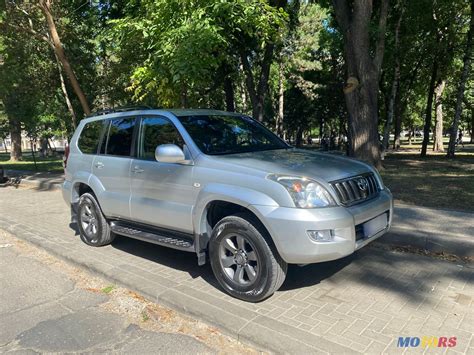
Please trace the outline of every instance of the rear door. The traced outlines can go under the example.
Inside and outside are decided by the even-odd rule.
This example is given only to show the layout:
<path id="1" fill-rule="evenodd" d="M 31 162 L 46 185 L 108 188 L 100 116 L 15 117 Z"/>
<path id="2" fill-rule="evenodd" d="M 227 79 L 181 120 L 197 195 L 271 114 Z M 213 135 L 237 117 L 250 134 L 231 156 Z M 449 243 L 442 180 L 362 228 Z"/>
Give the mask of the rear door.
<path id="1" fill-rule="evenodd" d="M 189 153 L 180 134 L 174 125 L 168 118 L 160 116 L 148 116 L 141 119 L 140 133 L 137 144 L 137 154 L 131 165 L 131 215 L 133 220 L 158 227 L 176 230 L 189 233 L 193 233 L 192 211 L 199 189 L 193 187 L 193 166 L 174 163 L 164 163 L 155 161 L 155 150 L 158 145 L 165 144 L 177 144 L 185 153 L 186 159 L 190 159 Z"/>
<path id="2" fill-rule="evenodd" d="M 137 120 L 135 117 L 119 117 L 121 118 L 110 119 L 102 143 L 99 154 L 95 157 L 92 168 L 94 174 L 100 181 L 104 190 L 100 193 L 99 199 L 102 210 L 107 217 L 111 217 L 130 218 L 130 168 L 132 160 L 135 124 Z"/>

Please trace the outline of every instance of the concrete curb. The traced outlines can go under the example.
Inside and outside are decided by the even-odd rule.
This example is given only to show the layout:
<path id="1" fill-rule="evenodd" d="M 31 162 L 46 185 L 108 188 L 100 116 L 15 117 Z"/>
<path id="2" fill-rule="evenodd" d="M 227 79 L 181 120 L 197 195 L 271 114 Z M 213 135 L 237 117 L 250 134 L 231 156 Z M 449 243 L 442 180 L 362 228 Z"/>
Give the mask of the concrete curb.
<path id="1" fill-rule="evenodd" d="M 55 190 L 60 189 L 64 180 L 63 174 L 59 173 L 38 172 L 24 171 L 9 170 L 5 170 L 6 176 L 13 180 L 12 185 L 17 185 L 30 187 L 35 188 L 41 190 Z"/>
<path id="2" fill-rule="evenodd" d="M 392 227 L 391 231 L 377 241 L 377 243 L 401 247 L 415 247 L 430 252 L 451 254 L 462 257 L 474 256 L 474 219 L 474 213 L 445 210 L 414 206 L 403 204 L 396 204 L 395 206 Z"/>
<path id="3" fill-rule="evenodd" d="M 394 227 L 391 231 L 373 243 L 376 244 L 381 244 L 396 247 L 413 247 L 421 249 L 428 252 L 450 254 L 461 257 L 474 257 L 474 237 L 467 236 L 457 237 L 442 236 L 434 235 L 433 232 L 421 231 L 413 231 L 413 230 L 401 227 Z"/>

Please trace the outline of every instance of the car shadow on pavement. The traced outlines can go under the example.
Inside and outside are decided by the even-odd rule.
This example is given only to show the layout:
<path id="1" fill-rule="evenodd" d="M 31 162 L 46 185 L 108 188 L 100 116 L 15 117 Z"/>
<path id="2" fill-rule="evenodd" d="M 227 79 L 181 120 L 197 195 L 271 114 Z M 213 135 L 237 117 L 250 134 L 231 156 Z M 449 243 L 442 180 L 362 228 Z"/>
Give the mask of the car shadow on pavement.
<path id="1" fill-rule="evenodd" d="M 209 261 L 203 266 L 197 266 L 197 257 L 192 253 L 177 250 L 121 236 L 117 236 L 112 245 L 112 247 L 132 255 L 149 260 L 158 264 L 178 270 L 187 272 L 193 279 L 199 277 L 203 278 L 206 282 L 219 289 L 221 289 L 214 276 Z M 302 267 L 295 265 L 289 265 L 288 274 L 284 283 L 279 291 L 287 291 L 303 287 L 307 287 L 318 284 L 322 281 L 333 276 L 352 262 L 354 256 L 351 256 L 335 261 L 317 264 L 313 264 Z"/>
<path id="2" fill-rule="evenodd" d="M 432 287 L 438 283 L 440 279 L 456 280 L 462 283 L 473 283 L 472 266 L 468 264 L 462 267 L 446 261 L 446 269 L 441 273 L 434 271 L 431 264 L 440 261 L 429 257 L 404 253 L 395 253 L 369 247 L 339 260 L 303 266 L 289 265 L 287 277 L 279 292 L 283 293 L 290 292 L 324 283 L 323 288 L 327 289 L 337 285 L 363 285 L 405 297 L 413 304 L 421 302 L 432 292 Z M 125 237 L 117 236 L 111 247 L 124 252 L 150 261 L 157 264 L 188 273 L 193 279 L 200 278 L 217 289 L 221 289 L 214 276 L 209 262 L 202 266 L 197 266 L 197 259 L 194 254 L 172 249 Z"/>
<path id="3" fill-rule="evenodd" d="M 354 254 L 341 259 L 333 261 L 314 264 L 310 264 L 303 266 L 293 265 L 289 265 L 287 276 L 284 283 L 280 289 L 280 291 L 287 291 L 304 287 L 308 287 L 316 285 L 340 272 L 347 266 L 351 264 L 354 259 Z"/>
<path id="4" fill-rule="evenodd" d="M 213 286 L 219 289 L 219 286 L 213 275 L 211 267 L 209 263 L 207 263 L 203 266 L 198 266 L 197 261 L 197 256 L 193 253 L 178 250 L 150 243 L 118 235 L 117 236 L 111 246 L 122 251 L 170 268 L 186 272 L 194 279 L 200 277 Z"/>

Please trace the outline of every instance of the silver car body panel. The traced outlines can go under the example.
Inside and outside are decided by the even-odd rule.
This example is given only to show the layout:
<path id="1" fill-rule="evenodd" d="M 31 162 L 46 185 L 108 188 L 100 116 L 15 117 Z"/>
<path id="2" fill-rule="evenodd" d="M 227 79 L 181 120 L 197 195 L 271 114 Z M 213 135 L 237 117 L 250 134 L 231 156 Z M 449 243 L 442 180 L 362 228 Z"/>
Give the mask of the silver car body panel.
<path id="1" fill-rule="evenodd" d="M 132 159 L 120 157 L 102 155 L 98 155 L 93 159 L 91 178 L 97 180 L 95 185 L 100 185 L 100 189 L 98 192 L 94 191 L 98 200 L 100 201 L 100 205 L 106 215 L 121 218 L 130 218 L 130 214 L 131 172 L 131 165 Z"/>
<path id="2" fill-rule="evenodd" d="M 139 222 L 189 233 L 193 233 L 193 222 L 192 218 L 193 207 L 196 203 L 198 192 L 193 186 L 193 172 L 194 166 L 133 159 L 132 162 L 132 171 L 130 200 L 131 220 Z"/>
<path id="3" fill-rule="evenodd" d="M 80 182 L 90 187 L 96 195 L 105 215 L 110 218 L 121 218 L 187 233 L 208 238 L 211 231 L 206 219 L 207 208 L 213 201 L 225 201 L 239 205 L 253 212 L 267 229 L 279 253 L 286 262 L 301 264 L 331 260 L 346 256 L 384 234 L 390 228 L 393 211 L 391 192 L 385 188 L 377 171 L 363 162 L 340 156 L 292 148 L 277 150 L 216 156 L 204 155 L 197 147 L 177 117 L 181 115 L 216 114 L 235 115 L 227 112 L 208 110 L 142 110 L 110 114 L 82 120 L 71 140 L 70 150 L 63 188 L 63 196 L 68 204 L 75 204 L 79 198 L 77 187 Z M 175 125 L 186 145 L 186 164 L 149 161 L 132 158 L 82 154 L 77 145 L 79 136 L 85 124 L 91 121 L 130 116 L 134 117 L 155 116 L 165 116 Z M 329 182 L 369 172 L 373 173 L 378 182 L 380 191 L 375 198 L 349 207 L 340 206 L 308 209 L 297 208 L 286 189 L 277 182 L 267 179 L 268 174 L 279 174 L 304 177 L 315 180 L 326 188 L 337 202 L 337 196 Z M 374 235 L 357 242 L 355 227 L 383 213 L 388 213 L 388 227 Z M 335 234 L 334 242 L 316 242 L 308 237 L 307 230 L 333 229 Z"/>

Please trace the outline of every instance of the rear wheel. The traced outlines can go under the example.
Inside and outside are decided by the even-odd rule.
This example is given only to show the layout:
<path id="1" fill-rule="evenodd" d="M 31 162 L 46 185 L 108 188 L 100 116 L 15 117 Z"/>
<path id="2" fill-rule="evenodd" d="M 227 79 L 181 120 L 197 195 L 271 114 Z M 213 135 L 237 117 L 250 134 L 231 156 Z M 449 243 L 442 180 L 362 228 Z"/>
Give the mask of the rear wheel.
<path id="1" fill-rule="evenodd" d="M 111 243 L 114 239 L 115 235 L 111 230 L 107 221 L 101 210 L 96 198 L 91 193 L 85 193 L 79 198 L 78 211 L 78 224 L 81 240 L 85 243 L 92 246 L 103 246 Z"/>
<path id="2" fill-rule="evenodd" d="M 245 213 L 225 217 L 217 223 L 213 230 L 209 247 L 211 266 L 218 281 L 227 293 L 242 300 L 253 302 L 258 302 L 272 295 L 283 284 L 287 270 L 287 265 L 281 258 L 273 245 L 267 232 L 253 216 Z"/>

